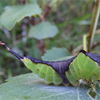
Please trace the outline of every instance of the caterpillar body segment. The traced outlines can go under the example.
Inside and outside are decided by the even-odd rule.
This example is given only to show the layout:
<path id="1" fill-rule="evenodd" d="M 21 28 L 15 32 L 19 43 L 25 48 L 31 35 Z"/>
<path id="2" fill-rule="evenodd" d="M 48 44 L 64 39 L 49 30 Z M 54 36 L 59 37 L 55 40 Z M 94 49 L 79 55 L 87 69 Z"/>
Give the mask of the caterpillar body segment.
<path id="1" fill-rule="evenodd" d="M 88 56 L 87 57 L 84 53 L 80 52 L 77 56 L 71 63 L 69 66 L 69 70 L 65 72 L 66 74 L 66 76 L 70 83 L 75 86 L 77 84 L 80 79 L 81 79 L 87 82 L 92 83 L 93 81 L 93 83 L 99 80 L 100 80 L 100 67 L 97 62 L 96 62 Z M 81 59 L 83 59 L 84 62 L 83 63 Z"/>
<path id="2" fill-rule="evenodd" d="M 87 59 L 86 60 L 86 64 L 85 68 L 86 70 L 86 72 L 85 76 L 87 73 L 87 78 L 86 76 L 87 80 L 90 78 L 91 75 L 91 77 L 90 81 L 93 82 L 100 80 L 100 55 L 93 53 L 88 53 L 83 50 L 82 49 L 82 53 L 86 55 Z M 86 67 L 86 66 L 87 66 L 88 67 Z"/>
<path id="3" fill-rule="evenodd" d="M 34 69 L 39 70 L 38 69 L 40 68 L 37 69 L 37 65 L 42 67 L 40 69 L 38 75 L 40 78 L 45 78 L 47 74 L 46 72 L 47 70 L 47 65 L 41 64 L 37 64 Z M 33 71 L 35 74 L 35 70 Z"/>
<path id="4" fill-rule="evenodd" d="M 28 66 L 26 67 L 32 71 L 34 71 L 34 66 L 36 66 L 36 64 L 34 63 L 29 59 L 25 57 L 23 57 L 25 58 L 20 60 L 23 62 L 24 62 L 25 66 Z"/>
<path id="5" fill-rule="evenodd" d="M 85 67 L 86 57 L 83 53 L 79 53 L 78 58 L 77 56 L 77 61 L 79 69 L 78 71 L 80 71 L 80 75 L 83 81 L 84 79 L 85 81 Z"/>
<path id="6" fill-rule="evenodd" d="M 92 80 L 95 82 L 96 81 L 100 80 L 100 66 L 97 66 L 91 76 L 92 76 L 91 79 Z"/>
<path id="7" fill-rule="evenodd" d="M 82 76 L 83 74 L 83 70 L 80 65 L 82 65 L 83 69 L 84 68 L 84 64 L 81 59 L 82 57 L 84 61 L 85 59 L 85 55 L 83 53 L 79 53 L 77 57 L 73 60 L 74 61 L 70 63 L 72 64 L 69 65 L 69 70 L 65 72 L 66 74 L 66 76 L 70 83 L 75 86 L 78 84 L 78 80 L 81 79 L 86 79 L 84 77 L 86 76 Z"/>
<path id="8" fill-rule="evenodd" d="M 77 66 L 79 66 L 77 62 L 76 64 L 77 60 L 77 57 L 75 60 L 74 58 L 73 66 L 77 75 L 79 79 L 81 78 L 81 74 L 79 70 L 79 67 Z"/>
<path id="9" fill-rule="evenodd" d="M 68 71 L 65 72 L 66 73 L 66 76 L 70 83 L 75 86 L 77 85 L 78 82 L 78 80 L 79 79 L 78 76 L 76 75 L 76 72 L 74 72 L 73 67 L 75 67 L 72 64 L 70 64 L 70 67 Z M 73 73 L 74 72 L 74 73 Z M 76 75 L 76 76 L 75 75 Z"/>
<path id="10" fill-rule="evenodd" d="M 88 57 L 86 57 L 85 67 L 85 71 L 86 75 L 85 73 L 85 79 L 88 81 L 91 79 L 92 75 L 97 67 L 99 67 L 98 64 Z"/>

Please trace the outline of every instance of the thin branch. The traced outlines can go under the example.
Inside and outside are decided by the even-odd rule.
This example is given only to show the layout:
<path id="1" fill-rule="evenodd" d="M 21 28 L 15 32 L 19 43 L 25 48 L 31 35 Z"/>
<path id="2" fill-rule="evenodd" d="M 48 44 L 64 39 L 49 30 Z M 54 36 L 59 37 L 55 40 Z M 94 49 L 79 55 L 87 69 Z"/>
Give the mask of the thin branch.
<path id="1" fill-rule="evenodd" d="M 93 49 L 98 46 L 100 45 L 100 42 L 95 42 L 91 48 Z"/>
<path id="2" fill-rule="evenodd" d="M 80 50 L 83 48 L 83 45 L 79 45 L 79 46 L 75 48 L 72 52 L 72 55 L 74 55 Z M 96 42 L 92 44 L 94 45 L 90 48 L 93 49 L 98 46 L 100 45 L 100 42 Z"/>
<path id="3" fill-rule="evenodd" d="M 95 3 L 95 5 L 93 15 L 92 21 L 89 33 L 87 36 L 87 50 L 88 48 L 87 52 L 90 52 L 91 50 L 92 43 L 96 29 L 99 16 L 100 8 L 100 0 L 96 0 Z"/>
<path id="4" fill-rule="evenodd" d="M 75 48 L 72 52 L 73 55 L 75 55 L 77 51 L 81 50 L 83 47 L 83 45 L 79 45 L 79 46 Z"/>

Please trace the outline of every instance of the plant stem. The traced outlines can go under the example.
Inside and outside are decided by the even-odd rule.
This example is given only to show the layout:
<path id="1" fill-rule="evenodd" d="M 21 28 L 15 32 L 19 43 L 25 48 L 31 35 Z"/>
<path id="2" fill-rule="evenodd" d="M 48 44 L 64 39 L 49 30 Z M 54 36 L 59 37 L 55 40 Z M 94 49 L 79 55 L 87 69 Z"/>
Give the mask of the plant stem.
<path id="1" fill-rule="evenodd" d="M 85 34 L 83 37 L 83 50 L 87 51 L 87 38 L 86 40 L 87 36 Z"/>
<path id="2" fill-rule="evenodd" d="M 90 27 L 89 34 L 87 36 L 87 52 L 90 52 L 91 50 L 92 43 L 96 29 L 99 16 L 100 8 L 100 0 L 96 0 L 95 3 L 94 12 L 93 13 L 92 22 Z"/>

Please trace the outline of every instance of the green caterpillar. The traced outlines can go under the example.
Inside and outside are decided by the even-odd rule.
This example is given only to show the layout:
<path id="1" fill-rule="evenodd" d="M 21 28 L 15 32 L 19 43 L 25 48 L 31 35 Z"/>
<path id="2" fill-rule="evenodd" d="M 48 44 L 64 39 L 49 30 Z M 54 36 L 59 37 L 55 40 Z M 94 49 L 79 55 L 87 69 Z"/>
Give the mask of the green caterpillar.
<path id="1" fill-rule="evenodd" d="M 25 64 L 25 66 L 33 72 L 37 74 L 39 77 L 44 79 L 46 84 L 49 84 L 54 83 L 56 85 L 62 84 L 67 85 L 69 83 L 70 83 L 74 86 L 76 86 L 79 82 L 80 78 L 81 79 L 91 84 L 97 82 L 99 79 L 100 81 L 100 56 L 96 54 L 92 53 L 88 53 L 83 50 L 82 50 L 74 57 L 73 57 L 70 59 L 62 61 L 50 61 L 52 62 L 47 61 L 43 61 L 29 56 L 23 57 L 21 57 L 21 56 L 17 54 L 5 45 L 5 43 L 2 43 L 0 40 L 0 44 L 6 47 L 8 51 L 9 51 L 20 60 Z"/>

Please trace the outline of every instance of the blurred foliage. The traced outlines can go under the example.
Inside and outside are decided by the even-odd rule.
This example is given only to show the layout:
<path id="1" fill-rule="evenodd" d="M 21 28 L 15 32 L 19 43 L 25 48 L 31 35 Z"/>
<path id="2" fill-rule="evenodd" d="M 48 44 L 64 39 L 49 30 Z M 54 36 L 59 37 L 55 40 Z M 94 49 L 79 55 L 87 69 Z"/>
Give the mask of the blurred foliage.
<path id="1" fill-rule="evenodd" d="M 56 26 L 51 24 L 49 23 L 51 22 L 46 22 L 44 21 L 39 24 L 32 27 L 31 28 L 29 32 L 29 37 L 31 38 L 35 38 L 40 40 L 43 39 L 51 37 L 54 37 L 58 32 L 58 30 Z M 53 31 L 52 32 L 52 30 L 53 30 Z"/>
<path id="2" fill-rule="evenodd" d="M 63 48 L 63 47 L 67 49 L 72 55 L 75 55 L 81 48 L 82 50 L 82 41 L 83 35 L 88 33 L 89 31 L 90 26 L 91 22 L 93 9 L 94 5 L 94 0 L 8 0 L 0 0 L 0 17 L 9 7 L 10 6 L 23 5 L 33 3 L 39 5 L 42 11 L 43 12 L 39 15 L 29 17 L 25 17 L 20 21 L 16 23 L 16 24 L 10 31 L 1 25 L 0 30 L 0 39 L 1 41 L 6 43 L 7 47 L 8 46 L 17 53 L 21 55 L 29 55 L 39 59 L 41 59 L 41 55 L 42 57 L 46 51 L 47 50 L 51 49 L 54 47 Z M 5 79 L 9 77 L 10 77 L 24 73 L 28 73 L 29 71 L 24 65 L 11 54 L 2 46 L 0 46 L 0 83 L 4 82 Z M 56 28 L 58 28 L 58 33 L 55 33 L 54 30 L 51 29 L 51 33 L 48 35 L 53 34 L 57 35 L 56 36 L 51 38 L 47 38 L 43 39 L 40 37 L 37 39 L 34 38 L 34 36 L 30 38 L 29 36 L 30 28 L 35 26 L 43 22 L 44 20 L 50 22 L 51 24 L 49 25 L 55 25 Z M 92 49 L 92 53 L 93 52 L 100 54 L 99 49 L 100 47 L 95 44 L 97 44 L 99 45 L 100 43 L 98 43 L 100 39 L 100 35 L 98 34 L 95 35 L 94 43 L 95 43 Z M 100 24 L 98 24 L 98 30 L 100 25 Z M 43 40 L 38 40 L 38 39 L 42 39 Z M 40 30 L 39 30 L 40 32 L 42 31 Z"/>
<path id="3" fill-rule="evenodd" d="M 52 61 L 59 60 L 59 58 L 61 62 L 61 59 L 64 60 L 63 58 L 67 57 L 70 58 L 68 57 L 72 55 L 64 48 L 57 48 L 55 47 L 50 50 L 47 50 L 45 54 L 44 55 L 43 57 L 42 55 L 42 60 L 47 61 Z M 66 59 L 65 58 L 65 60 L 66 60 Z"/>
<path id="4" fill-rule="evenodd" d="M 11 6 L 7 7 L 3 13 L 4 14 L 1 14 L 0 18 L 0 22 L 1 26 L 3 26 L 9 30 L 11 30 L 17 22 L 20 22 L 23 18 L 29 16 L 27 17 L 38 15 L 41 13 L 41 10 L 37 4 L 24 4 L 26 5 L 21 5 Z"/>

